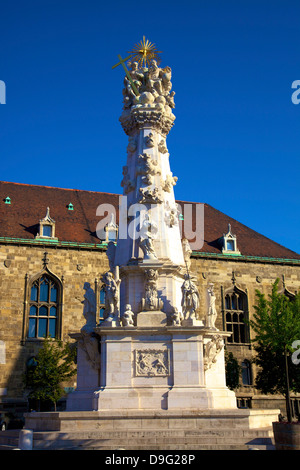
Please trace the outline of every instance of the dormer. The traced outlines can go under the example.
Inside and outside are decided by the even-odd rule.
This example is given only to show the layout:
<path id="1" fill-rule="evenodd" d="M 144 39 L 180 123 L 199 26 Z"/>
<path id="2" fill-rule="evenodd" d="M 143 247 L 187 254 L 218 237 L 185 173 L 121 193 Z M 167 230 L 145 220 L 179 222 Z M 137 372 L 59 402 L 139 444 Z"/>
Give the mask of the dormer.
<path id="1" fill-rule="evenodd" d="M 105 230 L 106 237 L 105 241 L 108 242 L 113 241 L 111 242 L 115 242 L 117 241 L 118 231 L 118 226 L 115 222 L 114 219 L 114 215 L 112 212 L 111 216 L 111 220 L 104 228 L 104 232 Z"/>
<path id="2" fill-rule="evenodd" d="M 231 226 L 232 225 L 228 224 L 228 231 L 225 235 L 224 233 L 221 239 L 223 245 L 222 248 L 222 253 L 225 254 L 239 255 L 241 254 L 237 246 L 237 237 L 231 231 Z"/>
<path id="3" fill-rule="evenodd" d="M 49 207 L 47 207 L 46 216 L 42 219 L 39 222 L 39 231 L 37 235 L 36 234 L 36 238 L 39 238 L 56 240 L 58 239 L 55 237 L 55 220 L 50 217 L 50 211 Z"/>

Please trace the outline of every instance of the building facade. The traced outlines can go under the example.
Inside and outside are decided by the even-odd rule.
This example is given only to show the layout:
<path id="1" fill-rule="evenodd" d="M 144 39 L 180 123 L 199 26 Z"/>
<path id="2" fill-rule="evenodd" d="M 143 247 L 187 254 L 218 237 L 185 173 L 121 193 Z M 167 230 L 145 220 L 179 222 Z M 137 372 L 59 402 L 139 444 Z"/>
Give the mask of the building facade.
<path id="1" fill-rule="evenodd" d="M 27 365 L 36 355 L 45 335 L 59 338 L 65 341 L 69 340 L 69 334 L 78 332 L 84 323 L 82 303 L 85 283 L 89 282 L 96 294 L 98 320 L 102 318 L 105 300 L 101 277 L 109 268 L 109 243 L 116 240 L 119 220 L 120 195 L 113 194 L 0 182 L 0 405 L 2 410 L 25 409 L 27 405 L 26 393 L 23 388 L 23 378 Z M 241 385 L 236 391 L 238 407 L 275 408 L 281 406 L 284 413 L 284 401 L 281 397 L 263 396 L 254 387 L 256 371 L 251 361 L 254 353 L 251 343 L 251 332 L 245 320 L 252 317 L 256 288 L 268 295 L 275 280 L 280 278 L 280 289 L 292 297 L 300 288 L 300 255 L 268 239 L 228 216 L 206 204 L 202 204 L 204 242 L 191 243 L 192 250 L 190 270 L 197 275 L 200 303 L 199 318 L 206 318 L 206 294 L 209 284 L 213 283 L 218 315 L 215 327 L 233 333 L 227 341 L 226 349 L 233 353 L 242 368 Z M 181 221 L 188 220 L 187 204 L 195 210 L 197 204 L 177 201 L 181 210 Z"/>

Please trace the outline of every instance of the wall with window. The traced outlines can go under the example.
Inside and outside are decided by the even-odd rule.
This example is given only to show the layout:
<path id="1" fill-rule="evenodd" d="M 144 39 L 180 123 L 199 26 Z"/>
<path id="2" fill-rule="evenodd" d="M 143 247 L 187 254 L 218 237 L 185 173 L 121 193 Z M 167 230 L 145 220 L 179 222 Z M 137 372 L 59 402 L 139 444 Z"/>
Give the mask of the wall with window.
<path id="1" fill-rule="evenodd" d="M 102 286 L 101 275 L 110 268 L 104 251 L 98 251 L 79 249 L 64 249 L 54 248 L 50 246 L 44 247 L 18 245 L 0 245 L 0 343 L 5 351 L 0 362 L 0 401 L 14 398 L 21 399 L 23 395 L 22 375 L 25 371 L 25 367 L 28 360 L 36 355 L 45 334 L 65 340 L 70 340 L 69 333 L 78 331 L 84 325 L 83 308 L 84 283 L 88 282 L 97 294 L 99 320 L 103 310 L 105 300 L 100 291 Z"/>
<path id="2" fill-rule="evenodd" d="M 99 321 L 103 317 L 105 298 L 101 280 L 102 274 L 110 269 L 105 251 L 75 248 L 64 248 L 15 244 L 0 244 L 0 251 L 0 343 L 1 347 L 0 362 L 0 400 L 23 399 L 22 377 L 27 361 L 36 354 L 45 332 L 68 341 L 70 332 L 78 332 L 85 322 L 83 315 L 83 284 L 88 281 L 96 293 Z M 232 331 L 232 338 L 228 340 L 226 346 L 238 360 L 242 368 L 241 387 L 236 394 L 243 406 L 250 402 L 252 407 L 264 407 L 272 401 L 263 400 L 253 386 L 256 372 L 251 363 L 253 352 L 250 341 L 251 333 L 243 320 L 252 316 L 256 288 L 268 294 L 275 279 L 284 276 L 286 288 L 293 292 L 300 289 L 300 269 L 292 265 L 273 262 L 247 262 L 236 259 L 219 259 L 201 256 L 191 258 L 191 270 L 197 274 L 200 297 L 200 318 L 204 319 L 206 312 L 206 290 L 209 283 L 213 283 L 218 314 L 216 325 L 220 330 Z"/>
<path id="3" fill-rule="evenodd" d="M 35 279 L 31 281 L 29 288 L 28 315 L 28 329 L 27 338 L 42 338 L 48 336 L 54 338 L 59 336 L 60 332 L 58 327 L 61 314 L 61 295 L 62 285 L 58 278 L 55 278 L 45 271 Z"/>
<path id="4" fill-rule="evenodd" d="M 256 301 L 255 290 L 259 290 L 267 295 L 271 292 L 271 287 L 278 276 L 280 280 L 279 290 L 284 287 L 291 293 L 300 290 L 300 270 L 298 265 L 268 261 L 245 262 L 236 258 L 223 260 L 212 257 L 197 257 L 192 257 L 191 270 L 197 272 L 199 290 L 202 308 L 200 314 L 201 318 L 205 319 L 206 305 L 205 307 L 206 290 L 209 283 L 213 283 L 216 297 L 216 306 L 218 313 L 216 325 L 220 330 L 231 332 L 233 336 L 226 340 L 226 347 L 238 361 L 241 368 L 240 388 L 236 392 L 238 405 L 242 407 L 263 408 L 274 408 L 284 406 L 283 397 L 263 396 L 255 388 L 256 366 L 251 363 L 254 353 L 251 341 L 251 332 L 245 320 L 251 318 L 254 312 L 253 307 Z"/>

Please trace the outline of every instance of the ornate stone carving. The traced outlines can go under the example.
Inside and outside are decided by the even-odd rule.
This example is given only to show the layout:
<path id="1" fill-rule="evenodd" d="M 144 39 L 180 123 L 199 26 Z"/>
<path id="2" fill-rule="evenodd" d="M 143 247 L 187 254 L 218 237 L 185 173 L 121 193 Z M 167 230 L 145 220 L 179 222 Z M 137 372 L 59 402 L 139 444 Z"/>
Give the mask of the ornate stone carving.
<path id="1" fill-rule="evenodd" d="M 208 327 L 216 330 L 215 323 L 217 316 L 217 312 L 215 304 L 216 299 L 213 288 L 213 284 L 211 282 L 207 290 L 207 313 L 206 326 Z"/>
<path id="2" fill-rule="evenodd" d="M 158 145 L 158 149 L 160 153 L 164 154 L 168 152 L 168 149 L 167 149 L 165 140 L 161 140 Z"/>
<path id="3" fill-rule="evenodd" d="M 172 206 L 171 208 L 169 201 L 166 201 L 165 204 L 165 212 L 164 219 L 167 226 L 172 227 L 178 224 L 178 210 L 177 206 Z"/>
<path id="4" fill-rule="evenodd" d="M 154 107 L 165 110 L 163 111 L 169 114 L 171 109 L 175 107 L 174 100 L 174 92 L 170 93 L 172 86 L 171 80 L 172 74 L 171 68 L 169 67 L 162 68 L 158 67 L 156 60 L 152 60 L 148 68 L 140 68 L 137 62 L 129 63 L 130 70 L 129 71 L 130 75 L 139 94 L 139 97 L 135 94 L 131 83 L 127 76 L 124 78 L 123 101 L 125 110 L 133 106 L 138 106 L 142 104 L 150 104 Z"/>
<path id="5" fill-rule="evenodd" d="M 128 166 L 123 166 L 123 179 L 121 183 L 121 185 L 124 189 L 124 194 L 128 194 L 130 192 L 135 189 L 135 183 L 131 180 L 129 175 L 128 172 Z"/>
<path id="6" fill-rule="evenodd" d="M 139 193 L 140 193 L 139 198 L 139 203 L 159 204 L 163 202 L 163 198 L 160 192 L 159 188 L 156 187 L 152 189 L 142 188 L 140 188 Z"/>
<path id="7" fill-rule="evenodd" d="M 100 362 L 99 343 L 98 339 L 96 335 L 92 333 L 88 333 L 87 331 L 81 330 L 81 336 L 79 340 L 78 341 L 79 345 L 85 353 L 88 360 L 96 370 L 100 368 Z"/>
<path id="8" fill-rule="evenodd" d="M 155 144 L 154 139 L 154 137 L 152 133 L 151 132 L 144 138 L 145 142 L 145 145 L 149 148 L 153 148 Z"/>
<path id="9" fill-rule="evenodd" d="M 166 102 L 168 107 L 169 105 L 169 108 L 174 109 L 175 107 L 175 100 L 174 102 L 175 91 L 173 91 L 168 95 L 166 97 Z M 171 112 L 170 110 L 169 112 Z"/>
<path id="10" fill-rule="evenodd" d="M 133 131 L 138 131 L 147 127 L 151 128 L 158 131 L 163 135 L 166 136 L 169 132 L 174 124 L 175 117 L 174 115 L 168 116 L 164 114 L 160 111 L 154 110 L 139 110 L 133 109 L 130 114 L 123 114 L 119 119 L 126 134 L 131 135 Z"/>
<path id="11" fill-rule="evenodd" d="M 223 340 L 221 335 L 214 335 L 209 342 L 206 343 L 204 347 L 204 370 L 208 370 L 212 365 L 212 364 L 216 362 L 218 354 L 220 353 L 223 347 Z"/>
<path id="12" fill-rule="evenodd" d="M 156 174 L 160 174 L 161 172 L 157 161 L 152 159 L 151 155 L 147 154 L 148 153 L 143 153 L 138 156 L 138 163 L 136 169 L 136 176 L 141 176 L 141 182 L 147 186 L 153 184 L 153 176 Z"/>
<path id="13" fill-rule="evenodd" d="M 163 307 L 163 301 L 158 298 L 157 286 L 158 272 L 154 269 L 150 268 L 150 269 L 145 270 L 145 296 L 141 302 L 141 310 L 143 311 L 147 310 L 151 311 L 161 310 Z"/>
<path id="14" fill-rule="evenodd" d="M 179 310 L 175 307 L 173 307 L 173 311 L 171 315 L 172 326 L 181 326 L 182 321 L 184 318 L 182 312 L 178 311 Z"/>
<path id="15" fill-rule="evenodd" d="M 118 313 L 119 297 L 119 289 L 120 281 L 119 279 L 115 280 L 112 272 L 108 271 L 103 275 L 101 279 L 104 284 L 105 296 L 105 310 L 104 314 L 105 324 L 111 323 L 112 321 L 118 322 L 118 318 L 119 312 Z"/>
<path id="16" fill-rule="evenodd" d="M 191 263 L 190 257 L 192 253 L 189 242 L 188 241 L 186 238 L 183 238 L 182 241 L 182 245 L 184 260 L 186 264 L 188 270 L 190 269 Z"/>
<path id="17" fill-rule="evenodd" d="M 148 349 L 143 350 L 135 350 L 135 376 L 150 377 L 158 376 L 162 377 L 170 375 L 170 370 L 169 357 L 168 350 Z"/>
<path id="18" fill-rule="evenodd" d="M 129 136 L 129 141 L 127 147 L 127 151 L 131 154 L 133 154 L 137 148 L 136 137 L 134 136 Z"/>
<path id="19" fill-rule="evenodd" d="M 184 277 L 185 279 L 182 285 L 182 300 L 181 304 L 184 317 L 185 320 L 194 319 L 196 318 L 196 312 L 199 307 L 200 299 L 199 293 L 197 287 L 192 281 L 189 274 L 186 274 Z"/>
<path id="20" fill-rule="evenodd" d="M 124 109 L 130 108 L 134 104 L 138 103 L 138 98 L 135 93 L 129 79 L 125 75 L 124 80 L 123 99 Z M 128 64 L 130 68 L 130 74 L 137 89 L 139 91 L 142 85 L 144 80 L 144 76 L 142 72 L 138 68 L 138 62 L 133 62 Z"/>
<path id="21" fill-rule="evenodd" d="M 171 173 L 169 173 L 166 177 L 166 179 L 161 181 L 162 189 L 167 192 L 171 192 L 173 187 L 174 186 L 175 186 L 178 179 L 178 178 Z"/>
<path id="22" fill-rule="evenodd" d="M 134 325 L 134 314 L 131 309 L 131 305 L 129 304 L 128 303 L 125 307 L 125 311 L 122 317 L 122 326 L 128 327 L 133 327 Z"/>
<path id="23" fill-rule="evenodd" d="M 144 254 L 144 259 L 158 259 L 154 249 L 153 240 L 156 237 L 158 230 L 156 223 L 152 222 L 149 215 L 150 214 L 146 214 L 141 228 L 139 241 L 139 245 L 142 250 Z"/>

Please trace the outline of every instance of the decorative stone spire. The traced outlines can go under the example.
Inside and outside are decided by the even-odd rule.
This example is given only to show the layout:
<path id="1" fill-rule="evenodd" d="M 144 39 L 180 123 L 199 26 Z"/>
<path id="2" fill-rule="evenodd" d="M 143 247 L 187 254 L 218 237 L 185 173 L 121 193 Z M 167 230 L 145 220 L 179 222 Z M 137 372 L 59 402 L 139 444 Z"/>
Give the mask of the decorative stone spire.
<path id="1" fill-rule="evenodd" d="M 175 308 L 181 311 L 181 286 L 184 281 L 185 265 L 178 219 L 179 213 L 175 200 L 174 189 L 178 178 L 171 173 L 166 138 L 174 123 L 175 119 L 173 112 L 175 106 L 171 80 L 172 72 L 170 67 L 158 67 L 158 57 L 153 51 L 152 44 L 144 40 L 140 48 L 141 61 L 138 50 L 132 51 L 133 56 L 126 69 L 125 62 L 119 55 L 120 63 L 125 71 L 123 95 L 123 108 L 120 121 L 124 131 L 129 137 L 127 149 L 127 163 L 123 168 L 123 178 L 120 183 L 123 188 L 123 208 L 119 211 L 128 215 L 119 219 L 119 236 L 116 249 L 115 264 L 119 266 L 122 283 L 120 296 L 121 306 L 121 316 L 127 304 L 131 304 L 133 312 L 138 313 L 147 295 L 148 283 L 146 271 L 151 267 L 157 274 L 157 281 L 151 292 L 151 296 L 155 299 L 156 310 L 162 311 L 171 315 Z M 164 302 L 158 296 L 157 292 L 163 292 Z"/>
<path id="2" fill-rule="evenodd" d="M 158 68 L 153 45 L 144 39 L 133 55 L 142 60 L 133 61 L 128 71 L 120 55 L 119 60 L 125 71 L 124 108 L 120 119 L 124 130 L 129 138 L 127 149 L 127 162 L 123 169 L 123 195 L 119 212 L 119 226 L 116 250 L 109 250 L 110 271 L 103 276 L 102 280 L 105 286 L 106 300 L 105 319 L 94 331 L 96 335 L 101 337 L 100 374 L 93 365 L 98 361 L 99 353 L 90 342 L 78 343 L 78 388 L 68 406 L 69 410 L 80 409 L 118 411 L 124 409 L 134 410 L 136 416 L 148 410 L 164 410 L 164 416 L 170 410 L 188 411 L 194 418 L 196 409 L 219 408 L 236 408 L 235 394 L 226 388 L 223 348 L 223 337 L 229 334 L 215 331 L 214 324 L 215 315 L 213 291 L 211 292 L 209 313 L 211 317 L 207 328 L 198 317 L 198 308 L 201 300 L 197 286 L 197 278 L 190 270 L 191 265 L 189 241 L 185 239 L 182 247 L 174 189 L 177 179 L 170 170 L 166 138 L 174 122 L 174 95 L 171 91 L 171 68 Z M 86 400 L 88 407 L 82 408 L 81 399 Z M 86 352 L 88 348 L 91 352 L 88 361 Z"/>
<path id="3" fill-rule="evenodd" d="M 175 92 L 171 91 L 172 85 L 171 80 L 172 72 L 170 67 L 161 68 L 157 66 L 157 61 L 153 59 L 150 63 L 149 68 L 139 68 L 138 62 L 131 62 L 129 73 L 138 92 L 138 97 L 133 90 L 132 83 L 126 75 L 124 82 L 123 97 L 124 106 L 120 121 L 126 134 L 130 136 L 136 131 L 147 128 L 151 128 L 155 130 L 165 137 L 166 137 L 174 123 L 175 117 L 172 110 L 175 108 L 174 98 Z"/>

